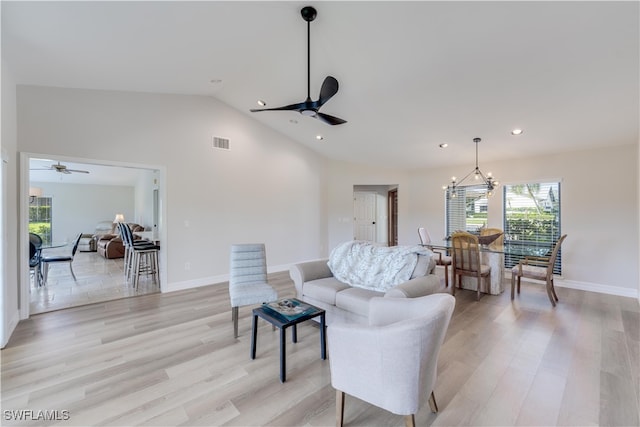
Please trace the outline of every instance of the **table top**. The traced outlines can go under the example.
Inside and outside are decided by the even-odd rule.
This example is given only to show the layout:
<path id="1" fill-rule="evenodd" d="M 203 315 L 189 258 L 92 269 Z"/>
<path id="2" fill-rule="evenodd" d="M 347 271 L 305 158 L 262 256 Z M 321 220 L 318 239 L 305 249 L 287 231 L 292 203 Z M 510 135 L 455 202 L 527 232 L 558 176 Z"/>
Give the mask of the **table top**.
<path id="1" fill-rule="evenodd" d="M 325 310 L 294 298 L 289 298 L 288 300 L 304 305 L 308 307 L 303 313 L 295 317 L 289 318 L 279 313 L 272 308 L 269 307 L 267 303 L 257 308 L 253 309 L 253 314 L 262 318 L 280 328 L 285 328 L 289 326 L 297 324 L 315 317 L 324 314 Z"/>
<path id="2" fill-rule="evenodd" d="M 506 241 L 501 245 L 497 244 L 479 245 L 481 252 L 497 253 L 501 254 L 525 256 L 546 256 L 552 248 L 549 244 L 531 242 L 519 241 Z M 445 250 L 452 249 L 452 241 L 450 240 L 433 241 L 429 244 L 424 246 L 432 248 Z"/>

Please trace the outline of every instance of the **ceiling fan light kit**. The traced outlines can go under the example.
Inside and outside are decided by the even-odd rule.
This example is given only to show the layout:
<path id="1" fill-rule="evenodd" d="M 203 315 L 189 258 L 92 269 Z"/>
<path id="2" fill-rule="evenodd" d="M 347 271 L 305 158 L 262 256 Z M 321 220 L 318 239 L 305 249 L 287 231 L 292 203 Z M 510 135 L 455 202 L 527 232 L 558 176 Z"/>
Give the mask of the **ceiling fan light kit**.
<path id="1" fill-rule="evenodd" d="M 322 84 L 318 100 L 313 101 L 310 96 L 310 23 L 317 17 L 317 10 L 309 5 L 301 9 L 301 17 L 307 22 L 307 97 L 305 101 L 300 103 L 275 108 L 251 109 L 250 112 L 273 111 L 296 111 L 305 116 L 315 118 L 329 125 L 337 125 L 346 123 L 346 120 L 333 116 L 319 112 L 319 109 L 338 92 L 339 86 L 338 82 L 333 76 L 327 76 Z"/>

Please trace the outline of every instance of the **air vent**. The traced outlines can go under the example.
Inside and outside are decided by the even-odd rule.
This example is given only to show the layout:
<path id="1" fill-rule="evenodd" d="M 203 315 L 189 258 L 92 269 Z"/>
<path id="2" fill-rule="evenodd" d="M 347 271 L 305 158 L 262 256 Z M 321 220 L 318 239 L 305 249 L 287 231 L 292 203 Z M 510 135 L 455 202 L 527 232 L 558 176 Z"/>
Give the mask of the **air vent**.
<path id="1" fill-rule="evenodd" d="M 213 147 L 216 148 L 227 150 L 229 150 L 229 139 L 220 137 L 213 136 Z"/>

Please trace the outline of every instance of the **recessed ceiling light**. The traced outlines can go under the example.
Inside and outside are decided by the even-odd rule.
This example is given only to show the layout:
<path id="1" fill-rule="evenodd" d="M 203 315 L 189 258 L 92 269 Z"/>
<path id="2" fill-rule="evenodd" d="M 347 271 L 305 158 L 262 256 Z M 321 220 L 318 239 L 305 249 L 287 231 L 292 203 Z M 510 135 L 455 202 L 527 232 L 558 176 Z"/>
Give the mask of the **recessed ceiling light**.
<path id="1" fill-rule="evenodd" d="M 262 100 L 258 100 L 257 103 L 260 106 L 266 106 L 266 102 Z"/>
<path id="2" fill-rule="evenodd" d="M 322 140 L 325 138 L 321 135 L 316 135 L 316 139 L 318 140 Z"/>
<path id="3" fill-rule="evenodd" d="M 521 135 L 523 132 L 523 130 L 521 129 L 513 129 L 511 132 L 512 135 Z"/>
<path id="4" fill-rule="evenodd" d="M 293 124 L 297 124 L 298 122 L 298 121 L 294 119 L 290 119 L 289 122 Z"/>
<path id="5" fill-rule="evenodd" d="M 220 79 L 211 79 L 210 82 L 212 84 L 221 84 L 222 82 L 222 80 Z"/>
<path id="6" fill-rule="evenodd" d="M 442 143 L 438 145 L 440 146 L 438 147 L 442 148 L 446 148 L 448 147 L 448 143 Z"/>

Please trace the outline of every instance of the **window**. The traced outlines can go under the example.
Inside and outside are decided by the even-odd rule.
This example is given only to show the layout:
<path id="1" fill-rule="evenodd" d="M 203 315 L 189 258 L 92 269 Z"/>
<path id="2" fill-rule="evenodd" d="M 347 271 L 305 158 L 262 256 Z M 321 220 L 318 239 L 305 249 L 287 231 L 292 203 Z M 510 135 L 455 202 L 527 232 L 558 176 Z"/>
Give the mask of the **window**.
<path id="1" fill-rule="evenodd" d="M 29 208 L 29 232 L 37 234 L 42 238 L 44 244 L 51 244 L 51 207 L 52 197 L 37 197 L 32 201 L 30 201 Z"/>
<path id="2" fill-rule="evenodd" d="M 534 182 L 514 185 L 507 185 L 503 187 L 504 202 L 503 211 L 505 240 L 513 248 L 519 244 L 552 250 L 553 245 L 561 235 L 560 222 L 560 182 Z M 505 257 L 505 268 L 511 268 L 526 254 L 518 255 L 509 252 Z M 561 274 L 561 250 L 558 255 L 554 269 L 554 274 Z"/>
<path id="3" fill-rule="evenodd" d="M 456 197 L 452 196 L 450 190 L 446 190 L 446 228 L 447 236 L 451 236 L 456 231 L 466 231 L 478 234 L 481 227 L 486 227 L 487 223 L 487 211 L 488 203 L 486 186 L 461 186 L 456 188 Z"/>

